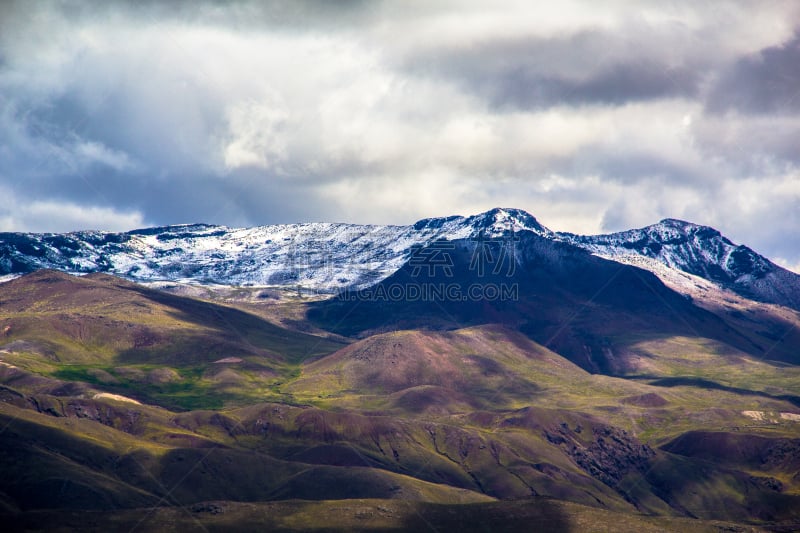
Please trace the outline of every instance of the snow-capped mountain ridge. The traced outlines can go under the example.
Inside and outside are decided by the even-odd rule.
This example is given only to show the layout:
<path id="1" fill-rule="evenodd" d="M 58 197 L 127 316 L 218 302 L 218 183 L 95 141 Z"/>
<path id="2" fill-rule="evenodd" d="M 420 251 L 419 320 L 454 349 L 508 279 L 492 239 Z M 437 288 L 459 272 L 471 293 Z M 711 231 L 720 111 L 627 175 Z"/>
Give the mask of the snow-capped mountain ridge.
<path id="1" fill-rule="evenodd" d="M 481 234 L 487 237 L 502 237 L 506 232 L 525 231 L 530 231 L 541 236 L 553 237 L 554 233 L 537 221 L 535 217 L 522 210 L 514 208 L 495 208 L 486 212 L 467 217 L 455 216 L 422 219 L 411 226 L 418 231 L 431 230 L 446 231 L 450 239 L 472 237 Z"/>
<path id="2" fill-rule="evenodd" d="M 567 234 L 561 234 L 568 241 L 599 255 L 611 257 L 633 253 L 654 258 L 668 266 L 714 281 L 725 283 L 745 282 L 749 279 L 759 279 L 779 267 L 746 246 L 734 244 L 717 230 L 713 228 L 674 219 L 665 219 L 660 222 L 643 228 L 603 235 L 591 236 L 575 236 Z"/>
<path id="3" fill-rule="evenodd" d="M 88 231 L 63 234 L 0 234 L 0 274 L 22 273 L 41 268 L 51 268 L 79 273 L 100 271 L 112 273 L 137 281 L 183 281 L 231 285 L 288 286 L 331 292 L 346 287 L 364 287 L 377 282 L 398 270 L 408 259 L 414 248 L 441 239 L 451 240 L 501 236 L 507 231 L 533 231 L 540 235 L 554 235 L 531 216 L 522 210 L 497 208 L 481 214 L 468 217 L 458 216 L 425 219 L 409 226 L 320 223 L 283 224 L 246 228 L 234 228 L 204 224 L 189 224 L 139 229 L 123 233 Z"/>
<path id="4" fill-rule="evenodd" d="M 558 237 L 604 258 L 630 263 L 632 257 L 650 258 L 672 269 L 694 275 L 753 299 L 780 304 L 800 310 L 800 276 L 784 269 L 743 245 L 737 245 L 713 228 L 675 219 L 664 219 L 658 223 L 642 228 L 604 235 L 580 236 L 569 234 L 558 234 Z"/>
<path id="5" fill-rule="evenodd" d="M 108 272 L 136 281 L 175 281 L 232 285 L 299 287 L 331 293 L 344 288 L 363 288 L 378 282 L 397 271 L 417 249 L 438 240 L 499 239 L 517 232 L 531 232 L 539 237 L 572 245 L 608 259 L 633 264 L 655 271 L 655 264 L 694 275 L 756 299 L 800 308 L 800 276 L 779 267 L 746 246 L 734 244 L 715 229 L 675 219 L 666 219 L 647 227 L 604 235 L 584 236 L 550 231 L 526 211 L 510 208 L 496 208 L 481 214 L 423 219 L 411 225 L 361 225 L 342 223 L 307 223 L 238 228 L 205 224 L 188 224 L 140 229 L 122 233 L 86 231 L 63 234 L 0 233 L 0 276 L 47 268 L 77 273 Z M 648 261 L 631 261 L 638 256 Z"/>

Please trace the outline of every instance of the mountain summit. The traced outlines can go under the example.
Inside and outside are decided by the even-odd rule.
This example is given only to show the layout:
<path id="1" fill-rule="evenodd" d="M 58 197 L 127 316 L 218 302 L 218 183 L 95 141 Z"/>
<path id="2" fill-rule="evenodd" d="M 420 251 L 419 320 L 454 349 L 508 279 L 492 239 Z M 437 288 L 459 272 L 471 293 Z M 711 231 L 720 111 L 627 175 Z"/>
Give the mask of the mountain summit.
<path id="1" fill-rule="evenodd" d="M 514 208 L 494 208 L 485 212 L 467 217 L 457 216 L 430 218 L 422 219 L 412 226 L 416 231 L 445 230 L 447 239 L 483 236 L 488 237 L 502 237 L 506 232 L 529 231 L 541 236 L 553 237 L 554 233 L 538 222 L 536 218 L 523 210 Z"/>
<path id="2" fill-rule="evenodd" d="M 658 223 L 642 228 L 604 235 L 588 236 L 558 235 L 567 241 L 600 256 L 614 260 L 624 260 L 632 256 L 651 258 L 668 267 L 703 278 L 748 298 L 785 305 L 800 310 L 800 276 L 784 269 L 743 245 L 736 245 L 714 228 L 675 219 L 664 219 Z"/>

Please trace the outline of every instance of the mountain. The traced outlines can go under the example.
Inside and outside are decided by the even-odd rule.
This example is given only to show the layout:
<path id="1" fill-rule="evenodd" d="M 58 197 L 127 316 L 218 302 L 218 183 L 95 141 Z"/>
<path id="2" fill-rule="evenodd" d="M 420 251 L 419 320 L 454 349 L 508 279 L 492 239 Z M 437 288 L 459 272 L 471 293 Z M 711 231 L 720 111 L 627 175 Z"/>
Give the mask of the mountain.
<path id="1" fill-rule="evenodd" d="M 393 273 L 408 259 L 413 248 L 441 239 L 467 238 L 483 232 L 494 235 L 508 229 L 529 231 L 548 235 L 552 233 L 523 211 L 496 209 L 485 213 L 469 217 L 452 217 L 421 220 L 410 226 L 382 226 L 324 223 L 291 224 L 239 229 L 201 224 L 149 228 L 122 233 L 80 232 L 65 234 L 36 234 L 0 233 L 0 274 L 17 274 L 47 268 L 77 273 L 106 272 L 137 281 L 165 280 L 238 285 L 299 287 L 322 292 L 333 292 L 341 288 L 369 286 Z"/>
<path id="2" fill-rule="evenodd" d="M 39 366 L 55 365 L 61 368 L 55 375 L 104 385 L 109 392 L 136 396 L 138 400 L 181 408 L 200 404 L 212 406 L 234 398 L 268 397 L 269 386 L 290 374 L 298 361 L 330 353 L 344 346 L 343 342 L 287 329 L 252 313 L 218 304 L 174 296 L 104 274 L 94 274 L 78 277 L 55 271 L 41 270 L 0 285 L 0 327 L 3 333 L 0 343 L 0 359 L 24 356 L 38 362 Z M 50 393 L 59 386 L 43 381 L 32 390 Z M 189 394 L 179 392 L 187 387 L 194 390 Z"/>
<path id="3" fill-rule="evenodd" d="M 631 347 L 649 337 L 701 335 L 711 339 L 723 338 L 738 349 L 757 356 L 763 353 L 752 339 L 744 335 L 732 335 L 729 326 L 714 314 L 694 305 L 690 300 L 667 287 L 653 274 L 635 267 L 600 258 L 570 244 L 521 231 L 511 249 L 511 240 L 479 241 L 464 239 L 447 242 L 448 268 L 421 269 L 413 260 L 378 284 L 362 290 L 341 292 L 332 298 L 311 303 L 308 318 L 318 327 L 351 337 L 361 337 L 394 330 L 425 328 L 444 330 L 467 326 L 501 323 L 522 331 L 531 339 L 559 353 L 577 365 L 592 372 L 614 374 L 631 372 Z M 475 262 L 485 253 L 496 261 L 481 272 Z M 794 354 L 779 354 L 800 362 Z M 507 258 L 501 264 L 504 248 Z"/>
<path id="4" fill-rule="evenodd" d="M 673 219 L 665 219 L 658 223 L 644 228 L 604 235 L 582 236 L 561 233 L 558 237 L 603 257 L 622 262 L 633 262 L 647 268 L 647 258 L 669 268 L 692 274 L 735 292 L 744 297 L 800 309 L 800 276 L 778 266 L 746 246 L 735 244 L 712 228 Z"/>
<path id="5" fill-rule="evenodd" d="M 105 272 L 139 282 L 172 281 L 233 286 L 264 286 L 296 288 L 327 294 L 372 286 L 398 271 L 417 250 L 440 240 L 480 239 L 502 239 L 504 235 L 530 234 L 580 247 L 604 258 L 636 265 L 663 277 L 672 272 L 685 272 L 749 298 L 800 309 L 800 276 L 778 266 L 743 245 L 735 245 L 714 229 L 671 219 L 645 228 L 607 235 L 585 236 L 554 232 L 540 224 L 533 216 L 519 209 L 498 208 L 476 215 L 424 219 L 407 226 L 383 226 L 325 223 L 288 224 L 249 228 L 233 228 L 201 224 L 160 227 L 117 233 L 89 231 L 61 234 L 0 233 L 0 275 L 16 275 L 44 268 L 76 273 Z"/>
<path id="6" fill-rule="evenodd" d="M 551 232 L 522 210 L 496 209 L 476 216 L 427 219 L 410 226 L 292 225 L 239 230 L 201 225 L 140 230 L 123 234 L 5 235 L 2 259 L 15 278 L 0 284 L 0 516 L 4 530 L 220 530 L 241 529 L 361 531 L 378 530 L 545 530 L 684 531 L 798 530 L 800 517 L 800 314 L 787 299 L 794 277 L 780 278 L 769 262 L 735 246 L 713 230 L 675 221 L 611 236 L 585 237 Z M 752 292 L 783 280 L 782 292 Z"/>

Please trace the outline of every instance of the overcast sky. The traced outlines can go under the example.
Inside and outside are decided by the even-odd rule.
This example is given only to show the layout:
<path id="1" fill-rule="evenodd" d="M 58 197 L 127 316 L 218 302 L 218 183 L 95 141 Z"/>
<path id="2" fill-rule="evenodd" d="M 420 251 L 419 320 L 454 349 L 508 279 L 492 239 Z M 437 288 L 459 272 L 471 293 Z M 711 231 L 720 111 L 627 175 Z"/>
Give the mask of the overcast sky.
<path id="1" fill-rule="evenodd" d="M 497 206 L 522 207 L 552 229 L 592 234 L 640 227 L 670 216 L 713 226 L 732 238 L 800 272 L 800 1 L 695 2 L 376 1 L 174 2 L 6 1 L 0 2 L 0 231 L 124 230 L 151 225 L 204 222 L 238 226 L 301 221 L 338 221 L 407 224 L 424 217 L 475 213 Z"/>

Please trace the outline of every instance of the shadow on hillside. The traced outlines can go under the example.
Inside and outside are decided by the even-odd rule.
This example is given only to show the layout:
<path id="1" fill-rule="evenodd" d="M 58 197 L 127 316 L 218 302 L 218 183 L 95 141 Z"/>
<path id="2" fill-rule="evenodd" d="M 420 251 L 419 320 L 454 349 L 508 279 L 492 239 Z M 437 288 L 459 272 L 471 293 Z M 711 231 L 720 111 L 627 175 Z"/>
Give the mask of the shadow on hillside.
<path id="1" fill-rule="evenodd" d="M 800 498 L 796 494 L 781 493 L 767 488 L 746 471 L 716 465 L 689 457 L 670 455 L 659 456 L 644 477 L 656 495 L 682 514 L 689 517 L 710 520 L 727 520 L 739 522 L 748 522 L 754 519 L 771 522 L 797 519 L 798 502 Z"/>
<path id="2" fill-rule="evenodd" d="M 345 344 L 316 336 L 282 328 L 255 315 L 241 310 L 209 302 L 186 298 L 138 286 L 123 286 L 122 288 L 139 294 L 150 301 L 173 309 L 175 318 L 198 326 L 219 331 L 219 336 L 204 335 L 196 332 L 188 332 L 186 343 L 190 349 L 219 347 L 220 357 L 224 357 L 237 349 L 247 352 L 256 353 L 263 350 L 279 354 L 292 363 L 303 361 L 307 358 L 325 355 L 341 348 Z M 141 359 L 142 350 L 133 350 L 119 355 L 119 361 L 125 361 Z"/>
<path id="3" fill-rule="evenodd" d="M 478 272 L 473 266 L 475 262 L 474 242 L 466 240 L 448 242 L 448 255 L 452 263 L 447 271 L 419 269 L 411 260 L 384 281 L 363 291 L 343 293 L 331 299 L 310 304 L 307 317 L 312 323 L 324 329 L 347 336 L 362 337 L 378 332 L 416 328 L 453 329 L 485 324 L 502 324 L 520 331 L 532 340 L 562 355 L 589 372 L 614 375 L 625 361 L 615 361 L 612 353 L 628 347 L 621 340 L 633 334 L 643 338 L 662 338 L 678 336 L 699 337 L 715 340 L 756 357 L 763 357 L 764 348 L 720 317 L 695 305 L 687 298 L 669 288 L 649 271 L 592 256 L 583 250 L 530 235 L 521 235 L 516 247 L 517 262 L 514 270 Z"/>
<path id="4" fill-rule="evenodd" d="M 787 394 L 779 395 L 771 394 L 761 391 L 757 391 L 724 385 L 720 383 L 703 378 L 693 377 L 662 377 L 650 375 L 638 375 L 636 376 L 626 376 L 627 379 L 644 380 L 648 380 L 650 385 L 662 387 L 674 387 L 683 386 L 724 391 L 747 396 L 755 396 L 788 402 L 796 406 L 800 407 L 800 396 Z"/>
<path id="5" fill-rule="evenodd" d="M 158 291 L 139 286 L 123 288 L 137 293 L 149 300 L 173 309 L 177 312 L 176 317 L 181 320 L 203 326 L 210 326 L 229 330 L 238 328 L 246 332 L 256 329 L 264 328 L 270 330 L 285 331 L 255 315 L 240 310 L 209 302 L 173 295 L 166 292 Z"/>
<path id="6" fill-rule="evenodd" d="M 525 505 L 519 505 L 520 502 L 507 502 L 455 506 L 451 505 L 422 504 L 415 506 L 414 513 L 408 513 L 404 516 L 400 530 L 405 531 L 458 531 L 464 533 L 470 532 L 531 531 L 548 531 L 569 532 L 574 530 L 566 513 L 558 504 L 545 498 L 536 497 L 525 501 Z"/>
<path id="7" fill-rule="evenodd" d="M 106 510 L 153 505 L 158 505 L 159 501 L 153 489 L 158 489 L 137 461 L 126 460 L 126 456 L 94 442 L 91 434 L 72 433 L 64 429 L 0 414 L 0 451 L 0 470 L 3 474 L 0 489 L 1 500 L 23 511 L 46 509 L 69 509 Z M 83 430 L 92 431 L 92 425 L 83 425 Z"/>

